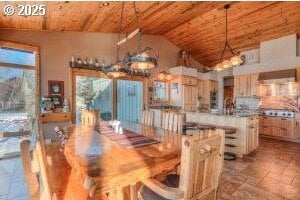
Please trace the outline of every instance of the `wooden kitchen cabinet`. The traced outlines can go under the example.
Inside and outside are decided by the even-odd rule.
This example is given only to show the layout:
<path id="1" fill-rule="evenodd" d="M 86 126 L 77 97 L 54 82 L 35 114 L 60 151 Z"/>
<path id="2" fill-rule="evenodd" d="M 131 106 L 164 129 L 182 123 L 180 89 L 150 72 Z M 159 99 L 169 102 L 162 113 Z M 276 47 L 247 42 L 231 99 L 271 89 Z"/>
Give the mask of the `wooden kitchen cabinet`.
<path id="1" fill-rule="evenodd" d="M 256 73 L 254 74 L 238 75 L 234 77 L 234 95 L 235 97 L 244 96 L 255 96 L 259 95 L 259 93 L 258 74 Z"/>
<path id="2" fill-rule="evenodd" d="M 300 114 L 297 113 L 295 116 L 295 126 L 294 135 L 296 138 L 300 138 Z"/>
<path id="3" fill-rule="evenodd" d="M 259 119 L 254 117 L 250 117 L 252 118 L 248 118 L 248 120 L 247 125 L 248 123 L 247 130 L 247 153 L 249 153 L 256 149 L 259 145 Z"/>
<path id="4" fill-rule="evenodd" d="M 260 117 L 259 134 L 277 137 L 292 138 L 296 137 L 295 136 L 295 122 L 294 118 L 290 118 L 270 117 Z"/>
<path id="5" fill-rule="evenodd" d="M 258 78 L 259 74 L 257 73 L 253 74 L 250 74 L 250 96 L 259 96 L 259 85 Z"/>
<path id="6" fill-rule="evenodd" d="M 197 80 L 196 78 L 189 77 L 183 76 L 181 79 L 181 81 L 183 85 L 187 85 L 196 86 L 198 81 Z"/>
<path id="7" fill-rule="evenodd" d="M 209 109 L 211 105 L 211 93 L 213 92 L 217 92 L 218 88 L 218 84 L 217 81 L 211 80 L 199 80 L 198 83 L 198 95 L 200 98 L 200 104 L 207 104 Z"/>
<path id="8" fill-rule="evenodd" d="M 250 76 L 248 75 L 239 75 L 234 77 L 234 93 L 235 97 L 242 96 L 250 96 Z"/>
<path id="9" fill-rule="evenodd" d="M 184 85 L 184 111 L 190 112 L 194 112 L 196 111 L 196 107 L 198 95 L 198 91 L 197 87 L 194 86 Z"/>

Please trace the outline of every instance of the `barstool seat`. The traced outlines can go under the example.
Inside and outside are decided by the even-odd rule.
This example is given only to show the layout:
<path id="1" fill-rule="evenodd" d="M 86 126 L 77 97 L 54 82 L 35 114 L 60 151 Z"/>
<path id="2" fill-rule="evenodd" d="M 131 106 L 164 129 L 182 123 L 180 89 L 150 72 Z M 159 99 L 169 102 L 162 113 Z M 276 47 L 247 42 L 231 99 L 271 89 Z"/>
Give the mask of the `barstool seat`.
<path id="1" fill-rule="evenodd" d="M 225 134 L 235 134 L 237 130 L 237 128 L 228 126 L 217 126 L 217 128 L 223 129 L 225 132 Z"/>

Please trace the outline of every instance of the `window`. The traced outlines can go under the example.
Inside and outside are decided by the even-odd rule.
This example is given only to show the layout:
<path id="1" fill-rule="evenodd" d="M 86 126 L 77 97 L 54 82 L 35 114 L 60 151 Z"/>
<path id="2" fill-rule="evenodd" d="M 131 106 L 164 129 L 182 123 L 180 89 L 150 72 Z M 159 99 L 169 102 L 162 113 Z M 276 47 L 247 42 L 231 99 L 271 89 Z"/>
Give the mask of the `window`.
<path id="1" fill-rule="evenodd" d="M 36 62 L 36 53 L 31 51 L 22 50 L 4 47 L 1 47 L 0 50 L 0 62 L 3 63 L 7 63 L 21 65 L 35 66 Z"/>
<path id="2" fill-rule="evenodd" d="M 33 128 L 32 124 L 36 116 L 38 104 L 37 99 L 38 95 L 37 74 L 38 66 L 36 66 L 37 54 L 38 49 L 30 46 L 28 48 L 24 45 L 22 45 L 0 41 L 0 130 L 8 139 L 0 145 L 0 158 L 3 156 L 8 157 L 19 152 L 19 137 L 29 137 Z"/>
<path id="3" fill-rule="evenodd" d="M 154 81 L 154 100 L 163 101 L 167 100 L 168 98 L 167 82 L 161 81 L 156 81 L 158 80 Z"/>
<path id="4" fill-rule="evenodd" d="M 76 122 L 80 124 L 81 114 L 81 110 L 87 108 L 97 110 L 99 110 L 101 119 L 106 120 L 112 120 L 112 103 L 113 105 L 112 96 L 112 80 L 110 79 L 94 77 L 84 76 L 76 76 Z"/>

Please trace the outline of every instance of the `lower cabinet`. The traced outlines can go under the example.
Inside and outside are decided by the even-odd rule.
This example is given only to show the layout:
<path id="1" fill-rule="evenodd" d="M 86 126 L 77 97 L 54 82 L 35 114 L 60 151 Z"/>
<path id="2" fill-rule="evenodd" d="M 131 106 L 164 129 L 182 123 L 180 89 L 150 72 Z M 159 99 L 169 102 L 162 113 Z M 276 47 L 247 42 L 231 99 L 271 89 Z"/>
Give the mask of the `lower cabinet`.
<path id="1" fill-rule="evenodd" d="M 295 137 L 295 119 L 293 118 L 289 118 L 271 117 L 260 117 L 259 124 L 260 122 L 259 129 L 259 134 L 272 136 L 276 137 L 293 138 Z"/>
<path id="2" fill-rule="evenodd" d="M 300 114 L 296 114 L 295 121 L 295 132 L 294 130 L 295 136 L 296 138 L 300 138 Z"/>
<path id="3" fill-rule="evenodd" d="M 248 118 L 247 127 L 247 153 L 249 153 L 255 150 L 259 145 L 259 119 L 254 117 L 250 117 L 252 118 Z"/>

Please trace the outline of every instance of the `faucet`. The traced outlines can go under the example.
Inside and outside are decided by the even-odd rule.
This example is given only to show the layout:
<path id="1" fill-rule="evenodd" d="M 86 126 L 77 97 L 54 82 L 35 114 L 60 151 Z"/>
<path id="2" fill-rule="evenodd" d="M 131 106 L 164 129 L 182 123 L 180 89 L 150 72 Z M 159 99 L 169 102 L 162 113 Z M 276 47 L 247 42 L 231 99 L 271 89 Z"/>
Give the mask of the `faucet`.
<path id="1" fill-rule="evenodd" d="M 234 108 L 234 103 L 233 98 L 229 97 L 228 97 L 224 99 L 223 106 L 223 113 L 226 114 L 231 114 L 233 112 Z"/>

